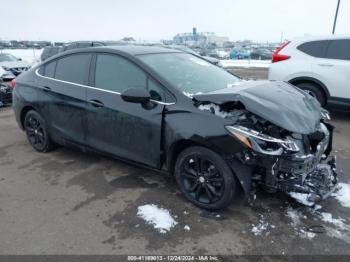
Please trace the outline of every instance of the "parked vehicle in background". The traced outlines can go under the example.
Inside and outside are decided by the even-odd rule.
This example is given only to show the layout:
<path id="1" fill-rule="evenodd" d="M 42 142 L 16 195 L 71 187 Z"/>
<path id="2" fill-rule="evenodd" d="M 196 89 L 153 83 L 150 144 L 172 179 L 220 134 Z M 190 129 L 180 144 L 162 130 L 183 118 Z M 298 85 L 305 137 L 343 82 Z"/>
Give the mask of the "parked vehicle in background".
<path id="1" fill-rule="evenodd" d="M 321 105 L 332 104 L 350 106 L 350 36 L 326 36 L 324 37 L 304 37 L 296 39 L 290 42 L 286 42 L 274 51 L 269 71 L 269 79 L 287 81 L 306 91 L 313 96 L 317 98 Z"/>
<path id="2" fill-rule="evenodd" d="M 271 51 L 268 49 L 255 49 L 250 52 L 250 57 L 251 59 L 260 60 L 271 60 L 272 58 L 272 51 Z"/>
<path id="3" fill-rule="evenodd" d="M 249 59 L 250 57 L 250 52 L 244 49 L 235 48 L 233 49 L 232 50 L 229 55 L 230 59 L 235 59 L 233 60 L 240 59 Z"/>
<path id="4" fill-rule="evenodd" d="M 4 70 L 5 70 L 7 74 L 17 76 L 23 72 L 24 71 L 28 70 L 30 67 L 30 65 L 26 62 L 22 61 L 21 59 L 16 57 L 11 54 L 5 53 L 0 53 L 0 67 Z"/>
<path id="5" fill-rule="evenodd" d="M 195 51 L 185 46 L 177 45 L 170 45 L 168 46 L 164 46 L 164 47 L 182 51 L 188 53 L 189 53 L 202 58 L 207 61 L 217 66 L 221 66 L 220 61 L 219 59 L 212 57 L 203 55 L 203 56 L 198 53 Z"/>
<path id="6" fill-rule="evenodd" d="M 55 55 L 59 53 L 61 51 L 62 47 L 60 46 L 48 46 L 44 48 L 41 54 L 40 59 L 42 61 L 44 61 L 50 57 Z"/>
<path id="7" fill-rule="evenodd" d="M 11 105 L 12 101 L 12 89 L 11 85 L 4 83 L 1 82 L 1 78 L 0 80 L 0 107 L 4 106 Z"/>
<path id="8" fill-rule="evenodd" d="M 50 57 L 59 53 L 74 49 L 81 48 L 91 47 L 102 46 L 121 45 L 125 45 L 127 44 L 119 41 L 75 41 L 77 42 L 72 42 L 66 43 L 62 45 L 45 47 L 41 55 L 41 61 L 44 61 Z"/>
<path id="9" fill-rule="evenodd" d="M 51 58 L 18 77 L 13 90 L 13 106 L 18 124 L 26 133 L 29 142 L 38 152 L 47 152 L 54 148 L 55 143 L 98 152 L 144 166 L 175 177 L 184 196 L 193 203 L 205 209 L 220 209 L 228 206 L 241 186 L 250 202 L 254 200 L 255 190 L 262 187 L 270 192 L 297 192 L 312 204 L 329 196 L 337 187 L 335 160 L 331 155 L 333 127 L 327 121 L 327 111 L 322 108 L 315 98 L 288 83 L 272 81 L 243 81 L 221 68 L 217 67 L 197 56 L 174 49 L 144 46 L 103 47 L 70 50 Z"/>
<path id="10" fill-rule="evenodd" d="M 13 80 L 16 76 L 10 71 L 7 71 L 0 66 L 0 84 L 3 80 L 4 82 Z"/>

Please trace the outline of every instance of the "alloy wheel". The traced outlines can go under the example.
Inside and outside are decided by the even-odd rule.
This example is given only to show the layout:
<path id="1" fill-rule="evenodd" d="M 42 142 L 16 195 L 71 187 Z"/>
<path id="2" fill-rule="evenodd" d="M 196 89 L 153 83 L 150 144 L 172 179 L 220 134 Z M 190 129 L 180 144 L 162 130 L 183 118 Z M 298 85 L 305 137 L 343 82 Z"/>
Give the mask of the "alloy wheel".
<path id="1" fill-rule="evenodd" d="M 216 202 L 223 196 L 224 192 L 224 179 L 222 175 L 212 162 L 204 156 L 197 154 L 193 154 L 186 157 L 183 162 L 181 168 L 181 173 L 180 178 L 186 192 L 193 200 L 203 204 L 211 204 Z"/>
<path id="2" fill-rule="evenodd" d="M 26 118 L 25 126 L 25 130 L 26 130 L 29 141 L 33 147 L 37 149 L 41 149 L 45 147 L 46 141 L 46 134 L 43 127 L 42 123 L 34 116 L 30 116 L 27 120 Z"/>

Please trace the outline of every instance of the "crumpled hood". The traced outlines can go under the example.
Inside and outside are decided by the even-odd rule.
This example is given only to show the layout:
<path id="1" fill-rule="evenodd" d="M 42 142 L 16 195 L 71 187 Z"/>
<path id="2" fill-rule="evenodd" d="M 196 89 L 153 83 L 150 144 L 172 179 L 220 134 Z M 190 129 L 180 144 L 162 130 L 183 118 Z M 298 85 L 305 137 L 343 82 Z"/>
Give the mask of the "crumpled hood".
<path id="1" fill-rule="evenodd" d="M 276 125 L 292 132 L 303 134 L 309 134 L 315 131 L 319 124 L 321 117 L 321 107 L 316 99 L 299 89 L 288 83 L 276 81 L 251 81 L 242 83 L 229 88 L 219 90 L 212 92 L 193 96 L 194 99 L 201 102 L 212 102 L 220 105 L 232 101 L 238 101 L 242 103 L 248 111 L 259 116 Z"/>
<path id="2" fill-rule="evenodd" d="M 9 61 L 7 62 L 0 62 L 0 66 L 2 67 L 3 66 L 11 69 L 12 68 L 18 68 L 25 67 L 29 67 L 29 64 L 27 62 L 21 61 Z"/>

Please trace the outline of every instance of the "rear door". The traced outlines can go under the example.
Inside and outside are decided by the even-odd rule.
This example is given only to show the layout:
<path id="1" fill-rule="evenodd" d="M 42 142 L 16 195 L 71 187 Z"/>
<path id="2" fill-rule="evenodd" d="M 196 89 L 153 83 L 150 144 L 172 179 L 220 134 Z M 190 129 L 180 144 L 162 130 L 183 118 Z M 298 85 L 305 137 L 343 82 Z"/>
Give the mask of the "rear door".
<path id="1" fill-rule="evenodd" d="M 331 96 L 333 97 L 346 98 L 350 98 L 350 39 L 338 39 L 336 40 L 329 40 L 326 48 L 322 56 L 323 57 L 316 58 L 313 67 L 314 72 L 323 83 L 327 86 Z"/>
<path id="2" fill-rule="evenodd" d="M 140 104 L 125 102 L 120 95 L 123 91 L 129 88 L 143 88 L 148 89 L 155 99 L 161 101 L 164 96 L 162 88 L 153 80 L 137 65 L 125 58 L 117 55 L 107 54 L 97 54 L 94 59 L 95 69 L 92 76 L 92 85 L 95 88 L 89 88 L 87 94 L 88 107 L 87 114 L 87 141 L 90 146 L 98 150 L 120 157 L 145 164 L 152 167 L 160 167 L 162 115 L 164 105 L 155 102 L 153 108 L 145 108 Z"/>
<path id="3" fill-rule="evenodd" d="M 40 99 L 45 113 L 44 117 L 48 122 L 50 130 L 50 134 L 61 143 L 70 142 L 76 144 L 85 144 L 85 129 L 86 123 L 85 119 L 86 99 L 86 87 L 88 80 L 90 66 L 92 55 L 87 53 L 79 53 L 66 56 L 49 63 L 43 68 L 43 72 L 38 71 L 44 75 L 40 79 L 40 84 L 43 94 Z"/>

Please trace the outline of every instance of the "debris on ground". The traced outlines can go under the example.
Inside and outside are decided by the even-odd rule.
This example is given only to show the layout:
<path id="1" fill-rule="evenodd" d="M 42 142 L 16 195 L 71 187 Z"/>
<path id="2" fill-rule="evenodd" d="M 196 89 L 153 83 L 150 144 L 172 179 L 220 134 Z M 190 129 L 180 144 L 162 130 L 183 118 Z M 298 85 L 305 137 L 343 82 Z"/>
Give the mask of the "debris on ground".
<path id="1" fill-rule="evenodd" d="M 173 227 L 177 224 L 177 223 L 171 215 L 169 211 L 167 209 L 161 208 L 154 204 L 148 204 L 146 205 L 140 206 L 138 207 L 137 216 L 143 219 L 148 224 L 150 224 L 161 233 L 167 233 Z"/>
<path id="2" fill-rule="evenodd" d="M 262 215 L 260 215 L 259 223 L 256 225 L 252 224 L 252 227 L 251 232 L 254 233 L 255 236 L 262 235 L 269 235 L 270 231 L 267 230 L 271 229 L 276 227 L 274 225 L 270 225 L 266 220 L 266 218 Z"/>

